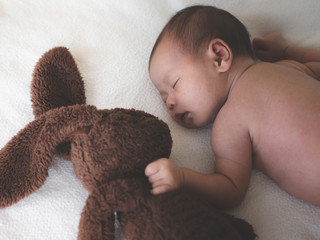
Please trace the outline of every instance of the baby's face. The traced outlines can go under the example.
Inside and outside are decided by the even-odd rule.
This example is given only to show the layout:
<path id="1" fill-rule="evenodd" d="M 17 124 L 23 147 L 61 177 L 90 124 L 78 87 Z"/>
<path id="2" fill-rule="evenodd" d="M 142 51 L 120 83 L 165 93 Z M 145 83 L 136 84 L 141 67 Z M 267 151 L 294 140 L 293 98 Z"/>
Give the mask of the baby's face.
<path id="1" fill-rule="evenodd" d="M 159 91 L 161 96 L 167 107 L 172 118 L 180 124 L 186 127 L 193 128 L 204 126 L 212 122 L 223 104 L 225 100 L 225 91 L 219 91 L 225 88 L 225 83 L 217 71 L 214 65 L 209 60 L 206 54 L 196 59 L 188 54 L 183 53 L 175 43 L 168 39 L 163 39 L 159 44 L 156 49 L 150 63 L 150 76 L 153 83 Z"/>

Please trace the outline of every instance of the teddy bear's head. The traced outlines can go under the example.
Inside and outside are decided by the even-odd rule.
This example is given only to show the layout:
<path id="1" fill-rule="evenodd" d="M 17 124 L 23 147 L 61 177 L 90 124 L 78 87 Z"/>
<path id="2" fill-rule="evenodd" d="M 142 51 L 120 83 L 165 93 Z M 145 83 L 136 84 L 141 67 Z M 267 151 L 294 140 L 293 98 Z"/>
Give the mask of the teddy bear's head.
<path id="1" fill-rule="evenodd" d="M 121 178 L 131 178 L 144 177 L 144 169 L 150 162 L 162 157 L 169 157 L 171 151 L 172 141 L 169 129 L 167 125 L 156 117 L 141 111 L 121 109 L 115 109 L 111 110 L 103 110 L 103 116 L 101 121 L 95 125 L 73 133 L 74 137 L 71 144 L 71 157 L 77 177 L 81 180 L 84 186 L 89 190 L 91 190 L 98 185 L 105 182 Z"/>

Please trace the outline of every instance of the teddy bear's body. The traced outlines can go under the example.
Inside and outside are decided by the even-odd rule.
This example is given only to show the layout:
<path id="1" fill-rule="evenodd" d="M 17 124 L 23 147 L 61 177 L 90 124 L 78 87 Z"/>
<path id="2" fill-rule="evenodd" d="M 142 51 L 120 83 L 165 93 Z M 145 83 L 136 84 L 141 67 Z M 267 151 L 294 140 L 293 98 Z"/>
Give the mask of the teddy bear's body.
<path id="1" fill-rule="evenodd" d="M 248 240 L 255 238 L 252 227 L 244 221 L 218 211 L 214 206 L 207 201 L 184 190 L 177 191 L 157 196 L 150 194 L 151 187 L 144 173 L 145 166 L 158 158 L 169 157 L 172 145 L 171 135 L 167 124 L 155 117 L 142 111 L 124 109 L 100 110 L 85 104 L 84 86 L 79 72 L 70 52 L 64 47 L 55 48 L 44 54 L 35 67 L 32 84 L 32 96 L 33 108 L 36 119 L 19 132 L 0 152 L 0 208 L 13 204 L 41 187 L 48 175 L 48 171 L 53 155 L 57 153 L 72 161 L 76 175 L 87 190 L 89 195 L 80 218 L 78 239 L 86 240 L 114 239 L 115 229 L 114 223 L 116 215 L 127 240 Z"/>

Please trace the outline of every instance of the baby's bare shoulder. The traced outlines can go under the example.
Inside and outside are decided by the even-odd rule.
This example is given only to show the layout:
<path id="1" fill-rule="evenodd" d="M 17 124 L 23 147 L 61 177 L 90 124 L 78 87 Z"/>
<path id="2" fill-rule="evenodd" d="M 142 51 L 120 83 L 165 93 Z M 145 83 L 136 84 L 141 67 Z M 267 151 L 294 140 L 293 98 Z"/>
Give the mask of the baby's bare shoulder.
<path id="1" fill-rule="evenodd" d="M 236 98 L 226 102 L 225 104 L 220 110 L 214 122 L 212 129 L 212 133 L 213 135 L 221 137 L 221 135 L 226 136 L 231 135 L 229 136 L 234 136 L 236 131 L 237 132 L 246 132 L 248 128 L 247 124 L 246 123 L 247 113 L 246 108 L 244 108 L 240 102 L 236 100 L 237 96 Z"/>

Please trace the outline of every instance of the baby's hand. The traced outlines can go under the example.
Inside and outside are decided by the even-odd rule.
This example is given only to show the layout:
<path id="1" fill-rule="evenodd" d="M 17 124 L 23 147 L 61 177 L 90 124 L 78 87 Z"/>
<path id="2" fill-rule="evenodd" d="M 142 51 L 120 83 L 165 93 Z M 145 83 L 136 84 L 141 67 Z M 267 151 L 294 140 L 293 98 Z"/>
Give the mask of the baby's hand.
<path id="1" fill-rule="evenodd" d="M 270 32 L 261 37 L 254 38 L 253 41 L 253 49 L 255 53 L 255 54 L 260 60 L 269 62 L 273 62 L 277 61 L 282 60 L 285 58 L 285 52 L 288 46 L 288 44 L 281 34 L 274 32 Z"/>
<path id="2" fill-rule="evenodd" d="M 183 186 L 184 178 L 184 176 L 183 169 L 173 164 L 169 159 L 165 158 L 161 158 L 151 163 L 146 167 L 145 171 L 145 175 L 148 177 L 149 181 L 152 185 L 152 191 L 151 189 L 152 194 L 160 194 L 177 189 Z"/>

